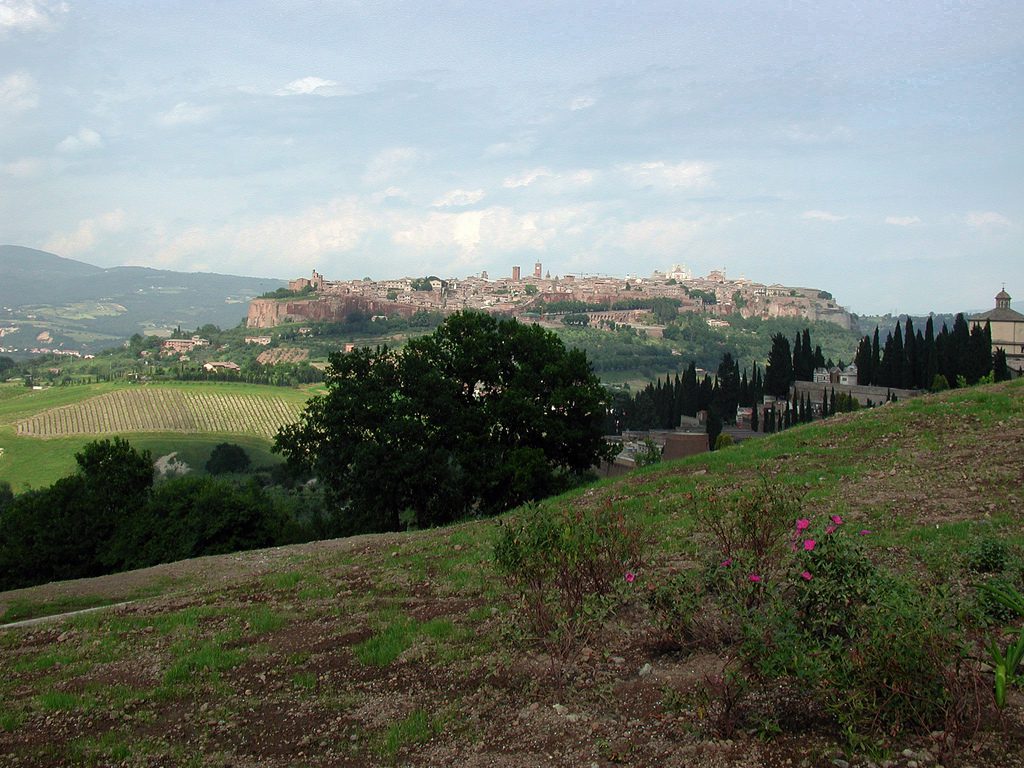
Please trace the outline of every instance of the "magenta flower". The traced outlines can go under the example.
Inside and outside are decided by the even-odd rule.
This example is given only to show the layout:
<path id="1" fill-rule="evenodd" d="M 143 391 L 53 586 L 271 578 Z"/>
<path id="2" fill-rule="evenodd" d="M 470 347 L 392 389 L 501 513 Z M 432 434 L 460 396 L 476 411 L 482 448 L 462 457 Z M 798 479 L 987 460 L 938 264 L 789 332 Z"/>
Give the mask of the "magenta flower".
<path id="1" fill-rule="evenodd" d="M 748 581 L 755 583 L 761 583 L 761 576 L 755 573 L 751 573 L 748 577 Z"/>
<path id="2" fill-rule="evenodd" d="M 836 526 L 842 525 L 843 523 L 841 516 L 837 515 L 832 515 L 830 519 Z"/>
<path id="3" fill-rule="evenodd" d="M 732 563 L 732 558 L 726 558 L 720 563 L 720 567 L 729 567 Z"/>
<path id="4" fill-rule="evenodd" d="M 863 529 L 859 531 L 859 535 L 863 536 L 865 535 L 869 535 L 873 532 L 872 531 L 867 529 Z"/>
<path id="5" fill-rule="evenodd" d="M 836 531 L 837 527 L 831 524 L 826 527 L 825 531 L 826 535 L 830 535 L 834 533 Z"/>
<path id="6" fill-rule="evenodd" d="M 812 551 L 815 547 L 816 543 L 814 539 L 805 540 L 803 545 L 805 551 Z"/>
<path id="7" fill-rule="evenodd" d="M 811 573 L 805 570 L 801 574 L 801 578 L 806 581 L 810 581 L 813 578 Z"/>
<path id="8" fill-rule="evenodd" d="M 630 571 L 627 571 L 624 578 L 627 583 L 633 583 L 636 577 L 634 573 Z"/>
<path id="9" fill-rule="evenodd" d="M 805 530 L 809 527 L 810 523 L 809 519 L 801 518 L 796 521 L 796 527 L 797 531 L 801 531 Z"/>

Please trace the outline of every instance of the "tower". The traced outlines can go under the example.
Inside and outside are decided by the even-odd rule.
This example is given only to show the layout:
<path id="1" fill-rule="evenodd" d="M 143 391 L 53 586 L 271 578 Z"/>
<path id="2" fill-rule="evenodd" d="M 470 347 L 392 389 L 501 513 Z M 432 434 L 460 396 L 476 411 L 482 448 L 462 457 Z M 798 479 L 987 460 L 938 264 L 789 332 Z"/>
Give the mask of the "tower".
<path id="1" fill-rule="evenodd" d="M 536 262 L 534 266 L 534 272 L 533 274 L 534 278 L 539 279 L 542 277 L 542 266 L 541 262 Z"/>
<path id="2" fill-rule="evenodd" d="M 520 266 L 514 265 L 512 268 L 512 280 L 516 282 L 520 281 L 521 277 L 520 272 Z"/>

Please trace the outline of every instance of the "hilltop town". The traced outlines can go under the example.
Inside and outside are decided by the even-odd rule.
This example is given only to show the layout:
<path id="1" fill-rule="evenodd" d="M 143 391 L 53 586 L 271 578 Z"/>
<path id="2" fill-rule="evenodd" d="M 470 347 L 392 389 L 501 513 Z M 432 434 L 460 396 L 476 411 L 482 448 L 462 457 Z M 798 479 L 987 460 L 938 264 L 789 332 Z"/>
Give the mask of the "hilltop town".
<path id="1" fill-rule="evenodd" d="M 251 328 L 270 328 L 288 322 L 341 320 L 355 310 L 377 315 L 408 317 L 420 311 L 450 313 L 469 308 L 510 316 L 543 314 L 547 308 L 560 307 L 560 311 L 587 311 L 592 323 L 604 319 L 629 322 L 631 316 L 606 314 L 650 309 L 650 301 L 661 298 L 678 302 L 678 312 L 701 312 L 713 319 L 737 313 L 746 318 L 798 318 L 831 322 L 849 330 L 853 324 L 852 315 L 835 301 L 831 293 L 815 288 L 768 285 L 743 278 L 728 278 L 724 269 L 711 271 L 706 277 L 695 277 L 681 264 L 645 278 L 577 275 L 552 276 L 537 262 L 530 274 L 523 275 L 520 266 L 513 266 L 509 276 L 491 279 L 486 272 L 460 279 L 442 279 L 434 277 L 370 280 L 330 281 L 314 270 L 311 277 L 292 280 L 279 297 L 254 299 L 250 304 L 246 325 Z"/>

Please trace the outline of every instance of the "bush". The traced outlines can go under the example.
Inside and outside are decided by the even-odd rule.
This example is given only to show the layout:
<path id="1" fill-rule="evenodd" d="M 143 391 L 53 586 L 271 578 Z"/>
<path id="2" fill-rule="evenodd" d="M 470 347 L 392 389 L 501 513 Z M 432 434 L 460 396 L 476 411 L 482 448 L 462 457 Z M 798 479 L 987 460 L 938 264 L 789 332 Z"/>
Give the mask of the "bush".
<path id="1" fill-rule="evenodd" d="M 890 738 L 904 731 L 944 731 L 950 740 L 979 724 L 989 709 L 978 694 L 980 674 L 964 662 L 964 637 L 957 624 L 948 596 L 915 588 L 908 580 L 879 571 L 865 554 L 862 538 L 837 514 L 814 520 L 800 515 L 799 501 L 765 480 L 758 492 L 724 498 L 702 497 L 695 515 L 706 543 L 703 568 L 689 571 L 650 591 L 650 602 L 662 631 L 673 634 L 680 645 L 700 644 L 713 648 L 732 643 L 743 672 L 769 690 L 789 687 L 800 691 L 809 712 L 825 713 L 841 726 L 853 744 Z"/>
<path id="2" fill-rule="evenodd" d="M 1000 573 L 1006 569 L 1009 558 L 1009 549 L 1003 541 L 989 537 L 984 537 L 976 540 L 966 553 L 967 564 L 970 569 L 979 573 Z"/>
<path id="3" fill-rule="evenodd" d="M 612 597 L 621 586 L 632 583 L 641 564 L 645 537 L 641 527 L 609 504 L 595 510 L 566 507 L 556 510 L 535 505 L 525 506 L 516 518 L 502 524 L 495 550 L 496 569 L 504 577 L 533 634 L 566 649 L 577 639 L 590 620 L 601 614 L 602 601 Z"/>
<path id="4" fill-rule="evenodd" d="M 214 447 L 208 460 L 205 465 L 206 471 L 210 474 L 237 473 L 247 471 L 251 464 L 251 460 L 244 448 L 236 444 L 230 443 L 221 443 Z"/>

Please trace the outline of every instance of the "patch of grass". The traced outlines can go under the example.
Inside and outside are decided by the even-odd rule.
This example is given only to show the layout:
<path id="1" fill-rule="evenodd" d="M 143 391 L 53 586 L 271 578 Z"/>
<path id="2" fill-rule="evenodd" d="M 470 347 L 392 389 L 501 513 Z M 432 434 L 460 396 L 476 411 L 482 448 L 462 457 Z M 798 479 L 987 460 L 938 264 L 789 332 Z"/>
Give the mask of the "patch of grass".
<path id="1" fill-rule="evenodd" d="M 83 697 L 70 693 L 59 691 L 48 691 L 39 695 L 38 699 L 38 703 L 41 709 L 47 712 L 80 710 L 87 707 L 87 702 Z"/>
<path id="2" fill-rule="evenodd" d="M 407 617 L 398 617 L 386 625 L 383 629 L 353 648 L 356 658 L 362 663 L 369 666 L 387 666 L 412 645 L 417 633 L 417 627 L 415 622 Z"/>
<path id="3" fill-rule="evenodd" d="M 292 676 L 292 683 L 295 688 L 306 690 L 308 691 L 316 689 L 318 680 L 317 675 L 312 672 L 300 672 Z"/>
<path id="4" fill-rule="evenodd" d="M 440 723 L 430 716 L 428 712 L 421 708 L 417 708 L 402 720 L 390 726 L 384 734 L 380 748 L 380 752 L 387 757 L 394 758 L 400 750 L 409 746 L 427 742 L 440 731 Z"/>
<path id="5" fill-rule="evenodd" d="M 20 660 L 13 665 L 14 673 L 31 672 L 42 672 L 59 665 L 68 665 L 78 660 L 79 656 L 77 651 L 67 648 L 59 648 L 43 652 L 31 658 Z"/>
<path id="6" fill-rule="evenodd" d="M 253 634 L 263 634 L 272 632 L 281 628 L 287 621 L 286 617 L 265 606 L 260 606 L 247 614 L 244 618 L 244 622 Z"/>
<path id="7" fill-rule="evenodd" d="M 4 709 L 0 711 L 0 730 L 10 733 L 18 730 L 24 721 L 25 717 L 24 713 L 20 711 Z"/>
<path id="8" fill-rule="evenodd" d="M 299 571 L 288 571 L 269 575 L 263 580 L 267 587 L 277 590 L 288 590 L 293 589 L 305 580 L 305 575 Z"/>
<path id="9" fill-rule="evenodd" d="M 225 649 L 217 642 L 209 641 L 179 655 L 166 671 L 164 677 L 164 684 L 172 686 L 198 679 L 218 679 L 220 672 L 234 667 L 246 660 L 246 655 L 243 651 Z"/>

